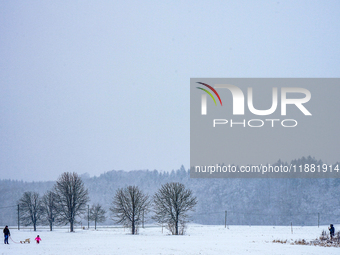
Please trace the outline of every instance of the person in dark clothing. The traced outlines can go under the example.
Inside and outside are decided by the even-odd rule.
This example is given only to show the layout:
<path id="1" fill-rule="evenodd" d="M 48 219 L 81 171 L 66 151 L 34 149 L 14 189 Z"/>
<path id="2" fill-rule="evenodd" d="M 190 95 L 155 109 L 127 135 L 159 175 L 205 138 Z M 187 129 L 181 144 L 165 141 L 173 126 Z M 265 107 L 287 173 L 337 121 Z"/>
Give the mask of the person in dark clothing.
<path id="1" fill-rule="evenodd" d="M 334 224 L 330 224 L 330 227 L 328 228 L 330 232 L 331 241 L 333 239 L 335 231 L 335 229 L 333 225 Z"/>
<path id="2" fill-rule="evenodd" d="M 8 237 L 10 236 L 10 232 L 7 225 L 6 227 L 5 225 L 4 231 L 3 229 L 4 237 L 4 242 L 5 244 L 9 244 L 8 241 Z"/>

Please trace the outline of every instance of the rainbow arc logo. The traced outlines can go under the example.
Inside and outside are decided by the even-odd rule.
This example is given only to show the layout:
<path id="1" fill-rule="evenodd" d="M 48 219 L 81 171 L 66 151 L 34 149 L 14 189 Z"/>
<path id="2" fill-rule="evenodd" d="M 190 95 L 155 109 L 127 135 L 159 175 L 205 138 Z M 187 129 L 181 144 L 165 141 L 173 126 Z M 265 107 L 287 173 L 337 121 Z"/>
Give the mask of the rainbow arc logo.
<path id="1" fill-rule="evenodd" d="M 222 102 L 220 97 L 216 90 L 211 86 L 207 84 L 201 82 L 197 82 L 197 83 L 205 86 L 211 90 L 218 98 L 220 102 L 220 103 L 222 107 Z M 212 94 L 212 93 L 205 89 L 200 87 L 198 87 L 196 88 L 204 91 L 208 94 L 210 95 L 210 96 L 213 100 L 215 104 L 216 105 L 217 105 L 216 101 L 213 95 Z"/>
<path id="2" fill-rule="evenodd" d="M 207 101 L 206 94 L 202 94 L 202 98 L 201 113 L 202 115 L 206 115 L 207 113 Z M 197 83 L 207 87 L 208 88 L 216 95 L 219 100 L 219 101 L 222 107 L 222 102 L 220 97 L 216 90 L 211 86 L 205 83 L 199 82 L 197 82 Z M 216 105 L 217 105 L 216 101 L 212 93 L 208 90 L 204 88 L 198 87 L 195 88 L 205 91 L 213 100 L 215 104 Z"/>

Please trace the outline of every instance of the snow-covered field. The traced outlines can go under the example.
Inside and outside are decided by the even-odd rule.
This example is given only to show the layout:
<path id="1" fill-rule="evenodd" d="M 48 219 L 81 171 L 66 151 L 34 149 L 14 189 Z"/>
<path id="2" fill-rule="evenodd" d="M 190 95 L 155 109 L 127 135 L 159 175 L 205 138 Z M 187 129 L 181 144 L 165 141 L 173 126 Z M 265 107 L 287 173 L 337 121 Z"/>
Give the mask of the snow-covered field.
<path id="1" fill-rule="evenodd" d="M 319 247 L 274 243 L 271 242 L 274 240 L 295 240 L 302 239 L 311 240 L 320 236 L 322 230 L 327 230 L 327 226 L 313 227 L 293 227 L 293 235 L 290 226 L 229 226 L 229 230 L 221 226 L 190 225 L 185 236 L 172 236 L 164 229 L 163 234 L 161 227 L 153 227 L 141 229 L 139 235 L 132 236 L 128 231 L 121 228 L 101 228 L 95 231 L 94 229 L 86 230 L 76 229 L 75 233 L 71 233 L 66 229 L 58 229 L 52 232 L 46 229 L 35 232 L 25 229 L 19 231 L 14 228 L 10 228 L 12 239 L 16 242 L 29 238 L 33 241 L 38 233 L 43 241 L 38 245 L 33 242 L 29 244 L 17 244 L 10 241 L 9 245 L 0 244 L 0 255 L 14 254 L 12 255 L 30 254 L 34 255 L 59 254 L 93 255 L 98 254 L 122 254 L 127 255 L 134 254 L 184 254 L 182 255 L 199 254 L 207 255 L 214 254 L 256 254 L 260 255 L 267 254 L 297 254 L 301 255 L 340 254 L 340 248 Z M 336 230 L 339 226 L 335 226 Z"/>

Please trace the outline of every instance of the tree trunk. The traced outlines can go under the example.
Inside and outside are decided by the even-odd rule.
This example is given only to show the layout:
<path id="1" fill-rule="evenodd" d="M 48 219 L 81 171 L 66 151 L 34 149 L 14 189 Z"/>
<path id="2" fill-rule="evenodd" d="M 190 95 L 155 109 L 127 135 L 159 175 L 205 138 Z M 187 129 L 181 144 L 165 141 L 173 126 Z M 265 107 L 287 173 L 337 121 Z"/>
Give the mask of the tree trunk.
<path id="1" fill-rule="evenodd" d="M 134 236 L 135 232 L 135 223 L 133 219 L 132 224 L 132 233 Z"/>
<path id="2" fill-rule="evenodd" d="M 74 225 L 73 221 L 70 221 L 70 232 L 73 232 L 73 223 Z"/>
<path id="3" fill-rule="evenodd" d="M 132 233 L 134 236 L 135 232 L 135 208 L 134 193 L 132 196 Z"/>
<path id="4" fill-rule="evenodd" d="M 34 231 L 36 231 L 36 222 L 34 222 L 33 226 L 34 224 Z"/>
<path id="5" fill-rule="evenodd" d="M 180 213 L 176 212 L 176 219 L 175 226 L 176 230 L 175 228 L 176 233 L 174 234 L 178 235 L 178 228 L 179 214 Z"/>
<path id="6" fill-rule="evenodd" d="M 175 227 L 175 235 L 178 235 L 178 220 L 176 220 Z"/>
<path id="7" fill-rule="evenodd" d="M 95 231 L 96 229 L 96 219 L 95 221 Z"/>
<path id="8" fill-rule="evenodd" d="M 49 219 L 50 227 L 50 231 L 52 231 L 52 227 L 54 219 L 53 216 L 52 209 L 50 212 L 50 221 Z"/>

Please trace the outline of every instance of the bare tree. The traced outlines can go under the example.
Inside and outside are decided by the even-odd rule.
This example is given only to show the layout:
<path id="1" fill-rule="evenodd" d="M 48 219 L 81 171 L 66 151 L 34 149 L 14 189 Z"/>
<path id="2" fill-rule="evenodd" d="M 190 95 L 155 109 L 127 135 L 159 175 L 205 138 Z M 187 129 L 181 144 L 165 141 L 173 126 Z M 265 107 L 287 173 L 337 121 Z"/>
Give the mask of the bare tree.
<path id="1" fill-rule="evenodd" d="M 39 223 L 41 216 L 42 212 L 41 201 L 39 197 L 39 194 L 35 192 L 24 192 L 24 193 L 20 200 L 19 199 L 20 211 L 20 219 L 25 226 L 27 226 L 33 224 L 34 230 L 35 232 L 37 223 Z"/>
<path id="2" fill-rule="evenodd" d="M 154 201 L 155 215 L 153 218 L 159 223 L 163 224 L 167 224 L 167 228 L 170 230 L 173 235 L 183 234 L 185 225 L 188 219 L 188 212 L 193 209 L 197 203 L 197 199 L 193 195 L 191 190 L 185 188 L 184 184 L 178 183 L 167 183 L 158 190 L 154 196 Z M 178 228 L 182 228 L 181 232 Z"/>
<path id="3" fill-rule="evenodd" d="M 48 223 L 50 228 L 50 231 L 52 231 L 53 226 L 53 222 L 54 222 L 57 216 L 56 198 L 56 194 L 52 191 L 47 191 L 42 198 L 42 218 L 43 222 Z"/>
<path id="4" fill-rule="evenodd" d="M 56 183 L 54 187 L 54 192 L 56 195 L 56 202 L 58 214 L 59 214 L 58 221 L 65 224 L 70 223 L 70 232 L 74 232 L 74 224 L 77 216 L 81 216 L 86 210 L 86 205 L 89 200 L 88 191 L 85 187 L 83 182 L 77 173 L 64 172 L 59 178 Z"/>
<path id="5" fill-rule="evenodd" d="M 136 235 L 138 225 L 142 219 L 143 213 L 146 213 L 149 209 L 150 203 L 148 195 L 144 194 L 137 186 L 129 186 L 125 188 L 118 189 L 115 195 L 110 209 L 113 214 L 113 220 L 118 224 L 122 224 L 127 227 L 131 228 L 131 233 Z"/>
<path id="6" fill-rule="evenodd" d="M 102 206 L 98 204 L 93 204 L 90 210 L 90 215 L 89 219 L 95 222 L 95 230 L 96 228 L 97 222 L 104 222 L 106 219 L 106 215 L 105 217 L 106 212 L 102 207 Z"/>

